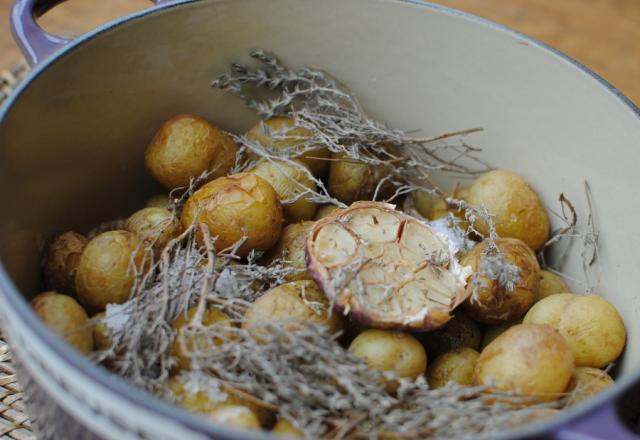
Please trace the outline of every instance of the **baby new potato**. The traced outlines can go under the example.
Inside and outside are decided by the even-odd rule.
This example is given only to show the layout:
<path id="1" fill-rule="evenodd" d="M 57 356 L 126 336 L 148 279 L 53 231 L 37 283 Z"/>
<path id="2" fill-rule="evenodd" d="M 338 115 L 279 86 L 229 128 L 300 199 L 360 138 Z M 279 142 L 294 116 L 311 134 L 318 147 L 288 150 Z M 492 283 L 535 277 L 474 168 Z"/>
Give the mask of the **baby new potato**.
<path id="1" fill-rule="evenodd" d="M 471 386 L 473 382 L 473 375 L 476 363 L 480 355 L 475 349 L 464 347 L 452 350 L 442 354 L 430 363 L 427 373 L 427 380 L 431 388 L 439 388 L 444 386 L 451 381 L 455 382 L 462 385 Z"/>
<path id="2" fill-rule="evenodd" d="M 165 194 L 158 194 L 148 199 L 145 205 L 146 208 L 158 208 L 169 209 L 171 203 L 171 199 L 169 195 Z"/>
<path id="3" fill-rule="evenodd" d="M 540 270 L 540 279 L 539 286 L 535 293 L 534 302 L 537 302 L 546 297 L 554 294 L 563 293 L 570 293 L 570 290 L 566 283 L 557 275 L 546 270 Z"/>
<path id="4" fill-rule="evenodd" d="M 521 240 L 535 251 L 540 250 L 549 237 L 550 226 L 547 214 L 538 195 L 521 176 L 513 172 L 504 170 L 494 170 L 480 176 L 469 188 L 468 201 L 473 206 L 485 206 L 493 217 L 493 223 L 499 236 L 505 238 L 515 238 Z M 489 228 L 487 223 L 480 219 L 475 223 L 475 227 L 483 236 L 488 236 Z"/>
<path id="5" fill-rule="evenodd" d="M 185 114 L 176 116 L 168 120 L 163 124 L 150 143 L 145 153 L 145 164 L 150 174 L 160 183 L 167 188 L 171 189 L 188 185 L 191 178 L 196 178 L 206 171 L 212 171 L 212 178 L 224 176 L 231 170 L 235 163 L 238 148 L 234 141 L 228 135 L 199 116 Z"/>
<path id="6" fill-rule="evenodd" d="M 284 161 L 275 161 L 271 162 L 266 160 L 258 163 L 254 169 L 249 171 L 259 176 L 269 183 L 274 189 L 282 202 L 300 197 L 292 203 L 283 203 L 284 216 L 286 221 L 290 223 L 294 223 L 299 221 L 312 219 L 315 213 L 316 208 L 316 204 L 309 200 L 308 196 L 300 196 L 305 190 L 309 189 L 315 192 L 318 188 L 307 172 L 308 166 L 300 161 L 294 160 L 295 165 Z"/>
<path id="7" fill-rule="evenodd" d="M 510 292 L 497 281 L 493 280 L 481 272 L 486 244 L 485 242 L 479 243 L 463 257 L 461 264 L 471 266 L 474 274 L 470 276 L 467 286 L 469 297 L 464 304 L 465 311 L 474 319 L 485 324 L 497 324 L 515 320 L 523 316 L 533 303 L 535 293 L 538 288 L 540 268 L 535 255 L 530 248 L 518 239 L 508 238 L 500 238 L 495 241 L 496 245 L 501 252 L 506 263 L 519 267 L 519 281 Z M 477 275 L 478 286 L 474 286 L 474 279 Z"/>
<path id="8" fill-rule="evenodd" d="M 172 327 L 176 336 L 172 347 L 171 354 L 177 359 L 178 363 L 176 370 L 190 370 L 192 367 L 192 360 L 190 354 L 197 355 L 197 351 L 205 351 L 209 349 L 211 345 L 219 345 L 225 342 L 223 337 L 208 338 L 203 334 L 194 333 L 192 334 L 184 332 L 185 327 L 189 325 L 197 312 L 197 305 L 188 310 L 186 315 L 179 316 L 174 322 Z M 205 327 L 220 323 L 225 326 L 232 327 L 234 326 L 229 316 L 225 313 L 213 307 L 205 309 L 201 322 L 201 325 Z M 224 337 L 232 338 L 233 336 L 230 330 Z"/>
<path id="9" fill-rule="evenodd" d="M 216 251 L 221 251 L 237 243 L 242 239 L 247 238 L 237 251 L 237 256 L 246 257 L 251 250 L 264 251 L 272 247 L 279 239 L 282 229 L 283 216 L 282 207 L 277 194 L 271 185 L 259 176 L 249 173 L 241 173 L 235 175 L 219 178 L 204 185 L 189 198 L 184 206 L 181 218 L 183 226 L 187 227 L 197 222 L 205 224 L 216 239 L 214 244 Z"/>
<path id="10" fill-rule="evenodd" d="M 275 117 L 268 120 L 259 122 L 247 132 L 246 137 L 251 140 L 255 141 L 266 147 L 281 150 L 287 150 L 294 153 L 299 152 L 306 147 L 304 144 L 310 140 L 313 134 L 307 129 L 302 127 L 294 127 L 294 119 L 287 117 Z M 326 174 L 329 164 L 330 151 L 325 147 L 319 145 L 299 155 L 293 154 L 308 166 L 316 177 L 322 177 Z M 255 160 L 258 156 L 249 152 L 248 157 Z"/>
<path id="11" fill-rule="evenodd" d="M 35 312 L 44 322 L 47 326 L 70 345 L 82 353 L 87 354 L 91 353 L 93 346 L 93 337 L 92 330 L 86 312 L 78 302 L 70 296 L 57 293 L 58 292 L 49 291 L 41 294 L 32 299 L 31 304 Z"/>
<path id="12" fill-rule="evenodd" d="M 482 334 L 478 324 L 471 319 L 462 311 L 458 309 L 455 313 L 454 317 L 450 320 L 441 328 L 434 331 L 416 334 L 417 338 L 424 344 L 427 349 L 430 356 L 436 356 L 454 349 L 465 347 L 476 349 L 480 348 Z"/>
<path id="13" fill-rule="evenodd" d="M 135 234 L 147 245 L 151 246 L 158 257 L 170 240 L 177 237 L 182 231 L 182 226 L 179 220 L 167 209 L 155 207 L 148 207 L 140 210 L 131 215 L 126 222 L 126 229 Z"/>
<path id="14" fill-rule="evenodd" d="M 574 361 L 571 349 L 563 337 L 547 325 L 520 324 L 512 327 L 500 335 L 484 349 L 478 359 L 474 372 L 474 385 L 491 385 L 497 390 L 531 397 L 540 401 L 557 399 L 567 386 L 574 368 Z"/>
<path id="15" fill-rule="evenodd" d="M 88 243 L 81 256 L 78 265 L 75 280 L 75 284 L 78 297 L 81 303 L 90 310 L 96 312 L 103 311 L 108 303 L 121 304 L 128 300 L 137 272 L 142 272 L 145 259 L 142 243 L 134 233 L 122 230 L 115 230 L 99 234 Z"/>
<path id="16" fill-rule="evenodd" d="M 309 233 L 315 223 L 311 221 L 305 221 L 300 223 L 290 224 L 284 228 L 279 241 L 269 252 L 265 259 L 265 264 L 268 265 L 276 259 L 279 259 L 287 262 L 287 266 L 294 268 L 296 271 L 286 276 L 287 281 L 292 281 L 310 279 L 307 273 L 305 250 L 306 243 Z"/>
<path id="17" fill-rule="evenodd" d="M 261 426 L 257 416 L 247 406 L 222 404 L 209 413 L 209 418 L 215 422 L 219 423 L 232 428 L 251 430 L 260 430 Z"/>
<path id="18" fill-rule="evenodd" d="M 604 367 L 618 358 L 624 347 L 626 339 L 626 333 L 623 321 L 615 308 L 603 298 L 595 295 L 579 295 L 566 293 L 549 296 L 536 303 L 526 315 L 523 322 L 534 324 L 546 324 L 557 330 L 567 341 L 572 350 L 577 366 L 586 366 L 600 368 Z"/>
<path id="19" fill-rule="evenodd" d="M 262 425 L 268 425 L 272 423 L 273 417 L 272 412 L 256 404 L 251 399 L 241 395 L 232 388 L 225 388 L 218 390 L 209 390 L 198 387 L 195 391 L 192 386 L 188 383 L 189 377 L 185 375 L 181 374 L 171 378 L 168 384 L 176 399 L 176 403 L 188 411 L 196 413 L 208 414 L 222 405 L 239 405 L 247 407 L 255 414 Z"/>
<path id="20" fill-rule="evenodd" d="M 436 220 L 442 218 L 446 218 L 450 212 L 451 213 L 463 221 L 465 217 L 464 212 L 454 208 L 450 208 L 447 204 L 444 198 L 435 196 L 425 191 L 418 191 L 413 194 L 414 205 L 417 211 L 424 217 L 430 220 Z M 469 187 L 458 187 L 451 193 L 446 195 L 459 200 L 467 201 L 469 195 Z"/>
<path id="21" fill-rule="evenodd" d="M 111 331 L 105 322 L 106 313 L 100 312 L 92 317 L 92 321 L 94 322 L 93 331 L 94 348 L 99 351 L 108 349 L 111 345 Z"/>
<path id="22" fill-rule="evenodd" d="M 242 327 L 246 329 L 254 329 L 269 324 L 286 324 L 287 328 L 294 329 L 300 325 L 309 322 L 321 324 L 325 326 L 333 333 L 343 330 L 345 326 L 343 317 L 339 313 L 330 311 L 330 303 L 314 282 L 307 280 L 301 280 L 287 283 L 273 288 L 260 297 L 250 306 L 245 315 Z"/>
<path id="23" fill-rule="evenodd" d="M 299 429 L 292 424 L 288 419 L 280 418 L 274 427 L 272 428 L 271 433 L 278 436 L 285 437 L 304 437 L 304 433 Z"/>
<path id="24" fill-rule="evenodd" d="M 566 391 L 569 394 L 566 405 L 573 406 L 603 391 L 614 384 L 613 379 L 604 371 L 596 368 L 588 367 L 576 367 Z"/>
<path id="25" fill-rule="evenodd" d="M 363 200 L 371 200 L 378 184 L 382 178 L 388 174 L 388 170 L 383 166 L 375 166 L 349 160 L 344 154 L 340 153 L 332 156 L 334 160 L 331 161 L 327 186 L 329 193 L 342 202 L 349 205 L 356 201 Z"/>
<path id="26" fill-rule="evenodd" d="M 502 324 L 492 325 L 488 325 L 483 327 L 483 334 L 481 344 L 480 346 L 482 350 L 501 334 L 513 326 L 522 323 L 521 319 L 511 322 L 507 322 Z"/>
<path id="27" fill-rule="evenodd" d="M 70 231 L 55 238 L 50 245 L 48 251 L 44 267 L 44 277 L 46 286 L 53 291 L 62 292 L 71 295 L 75 294 L 75 287 L 74 283 L 75 275 L 80 257 L 89 240 L 83 235 Z"/>
<path id="28" fill-rule="evenodd" d="M 328 216 L 332 214 L 336 211 L 342 209 L 337 206 L 333 204 L 324 204 L 317 207 L 316 212 L 314 218 L 314 220 L 319 220 Z"/>
<path id="29" fill-rule="evenodd" d="M 362 359 L 372 368 L 380 370 L 393 372 L 402 378 L 416 379 L 420 375 L 425 374 L 427 366 L 427 354 L 421 343 L 414 337 L 407 333 L 376 329 L 370 329 L 362 332 L 350 344 L 349 349 L 355 356 Z M 393 391 L 397 385 L 389 384 L 388 390 Z"/>

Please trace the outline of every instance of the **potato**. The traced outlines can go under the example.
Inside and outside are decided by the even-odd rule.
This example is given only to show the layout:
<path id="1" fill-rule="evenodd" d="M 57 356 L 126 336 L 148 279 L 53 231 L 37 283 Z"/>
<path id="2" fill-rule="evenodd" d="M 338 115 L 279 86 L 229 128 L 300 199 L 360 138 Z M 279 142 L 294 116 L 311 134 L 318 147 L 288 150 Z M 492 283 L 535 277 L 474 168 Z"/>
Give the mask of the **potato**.
<path id="1" fill-rule="evenodd" d="M 566 283 L 557 275 L 551 272 L 544 270 L 540 270 L 540 279 L 539 286 L 535 293 L 534 302 L 536 303 L 542 299 L 553 294 L 564 293 L 570 293 L 570 290 Z"/>
<path id="2" fill-rule="evenodd" d="M 451 381 L 455 382 L 462 385 L 470 386 L 473 382 L 473 375 L 476 363 L 480 355 L 475 349 L 464 347 L 449 351 L 437 357 L 434 361 L 430 363 L 427 373 L 427 380 L 431 388 L 439 388 L 444 386 Z"/>
<path id="3" fill-rule="evenodd" d="M 142 243 L 135 234 L 122 230 L 114 230 L 99 234 L 88 243 L 81 256 L 78 265 L 75 280 L 76 289 L 80 302 L 90 310 L 96 312 L 103 311 L 108 303 L 122 304 L 129 299 L 137 271 L 142 272 L 145 258 Z"/>
<path id="4" fill-rule="evenodd" d="M 309 167 L 300 161 L 294 161 L 298 166 L 282 161 L 260 161 L 251 172 L 261 177 L 273 187 L 282 202 L 293 199 L 303 193 L 307 188 L 315 192 L 317 188 L 316 184 L 304 170 Z M 291 203 L 283 204 L 284 215 L 287 222 L 292 223 L 312 219 L 315 213 L 316 208 L 316 204 L 309 200 L 308 196 L 303 196 Z"/>
<path id="5" fill-rule="evenodd" d="M 251 430 L 260 430 L 261 426 L 257 417 L 250 409 L 245 406 L 235 405 L 228 405 L 224 404 L 217 407 L 209 413 L 209 418 L 215 422 L 233 428 Z"/>
<path id="6" fill-rule="evenodd" d="M 148 199 L 145 205 L 146 208 L 159 208 L 168 209 L 171 205 L 171 198 L 166 194 L 158 194 Z"/>
<path id="7" fill-rule="evenodd" d="M 237 146 L 231 137 L 202 118 L 194 115 L 178 115 L 166 121 L 155 135 L 146 150 L 144 159 L 147 170 L 156 180 L 168 189 L 187 186 L 192 178 L 196 178 L 206 171 L 212 171 L 212 178 L 224 176 L 231 170 L 235 163 L 238 150 Z"/>
<path id="8" fill-rule="evenodd" d="M 314 218 L 314 220 L 319 220 L 328 216 L 341 209 L 337 206 L 332 204 L 324 204 L 317 207 L 316 212 Z"/>
<path id="9" fill-rule="evenodd" d="M 271 431 L 273 435 L 284 437 L 304 437 L 304 433 L 299 429 L 292 424 L 289 420 L 282 418 L 281 417 Z"/>
<path id="10" fill-rule="evenodd" d="M 573 406 L 603 391 L 614 384 L 613 380 L 605 371 L 590 367 L 576 367 L 574 371 L 570 382 L 566 390 L 569 394 L 566 405 Z"/>
<path id="11" fill-rule="evenodd" d="M 383 166 L 374 166 L 348 160 L 342 153 L 331 156 L 335 159 L 331 162 L 327 186 L 328 191 L 331 195 L 347 205 L 360 200 L 371 200 L 378 184 L 382 178 L 388 174 L 388 170 Z M 388 191 L 385 185 L 385 189 L 380 191 L 386 195 Z"/>
<path id="12" fill-rule="evenodd" d="M 481 350 L 485 348 L 488 345 L 497 337 L 508 329 L 515 325 L 523 323 L 521 319 L 515 321 L 503 323 L 504 324 L 490 325 L 484 326 L 483 331 L 482 341 L 480 346 Z"/>
<path id="13" fill-rule="evenodd" d="M 217 251 L 221 251 L 237 243 L 242 239 L 247 238 L 236 252 L 239 257 L 246 257 L 251 250 L 264 251 L 272 247 L 278 240 L 281 234 L 283 218 L 282 206 L 273 187 L 259 176 L 247 172 L 234 175 L 220 178 L 208 183 L 195 192 L 187 201 L 184 206 L 181 219 L 183 225 L 187 227 L 197 221 L 205 224 L 213 236 L 217 237 L 214 246 Z"/>
<path id="14" fill-rule="evenodd" d="M 214 390 L 202 389 L 198 386 L 195 391 L 191 385 L 187 382 L 189 376 L 180 375 L 172 377 L 169 381 L 169 387 L 176 397 L 176 403 L 190 412 L 207 414 L 219 407 L 221 405 L 239 405 L 247 407 L 255 414 L 262 425 L 268 425 L 272 422 L 273 416 L 272 412 L 257 404 L 247 397 L 242 395 L 231 388 L 225 388 L 217 392 Z"/>
<path id="15" fill-rule="evenodd" d="M 41 294 L 32 299 L 31 304 L 35 312 L 52 331 L 62 338 L 70 345 L 79 351 L 84 354 L 89 354 L 93 348 L 93 339 L 92 330 L 86 312 L 78 302 L 70 296 L 57 293 L 58 292 L 49 291 Z"/>
<path id="16" fill-rule="evenodd" d="M 44 278 L 46 287 L 53 291 L 62 292 L 71 295 L 75 295 L 75 287 L 74 283 L 75 275 L 80 258 L 80 256 L 88 242 L 86 237 L 73 231 L 69 231 L 55 238 L 50 245 L 48 251 L 44 267 Z"/>
<path id="17" fill-rule="evenodd" d="M 421 343 L 414 337 L 407 333 L 376 329 L 369 329 L 359 334 L 350 344 L 349 349 L 355 356 L 362 359 L 372 368 L 380 370 L 393 372 L 402 378 L 415 379 L 419 376 L 425 374 L 427 366 L 427 354 Z M 389 384 L 388 390 L 392 391 L 396 388 L 397 384 Z"/>
<path id="18" fill-rule="evenodd" d="M 286 280 L 291 281 L 310 279 L 310 277 L 307 273 L 305 250 L 306 242 L 309 234 L 315 222 L 308 221 L 288 225 L 284 228 L 279 241 L 269 252 L 265 257 L 265 264 L 269 264 L 276 259 L 288 261 L 287 266 L 293 267 L 297 271 L 287 275 Z"/>
<path id="19" fill-rule="evenodd" d="M 547 214 L 538 195 L 521 176 L 513 172 L 504 170 L 495 170 L 486 173 L 479 177 L 471 186 L 469 190 L 468 201 L 471 205 L 479 206 L 484 205 L 493 216 L 493 220 L 498 236 L 505 238 L 515 238 L 521 240 L 535 251 L 540 250 L 549 237 L 550 226 Z M 474 227 L 486 237 L 488 234 L 488 224 L 482 220 L 478 220 Z"/>
<path id="20" fill-rule="evenodd" d="M 462 221 L 465 218 L 464 211 L 449 207 L 443 198 L 435 196 L 423 191 L 418 191 L 413 194 L 414 205 L 417 211 L 424 217 L 430 220 L 436 220 L 442 218 L 446 218 L 450 212 L 451 213 Z M 469 194 L 469 187 L 460 187 L 446 195 L 466 202 Z M 466 222 L 460 225 L 464 228 L 467 227 Z"/>
<path id="21" fill-rule="evenodd" d="M 474 320 L 487 324 L 497 324 L 518 319 L 526 313 L 533 303 L 535 293 L 538 288 L 540 268 L 535 255 L 521 240 L 509 238 L 501 238 L 496 240 L 496 245 L 502 253 L 506 262 L 517 266 L 520 270 L 520 280 L 512 291 L 508 291 L 496 281 L 481 273 L 481 262 L 484 257 L 484 251 L 486 243 L 482 242 L 477 245 L 462 258 L 461 264 L 471 266 L 474 273 L 479 273 L 478 278 L 480 285 L 475 288 L 473 280 L 475 275 L 471 275 L 468 281 L 467 290 L 470 296 L 464 303 L 464 309 Z"/>
<path id="22" fill-rule="evenodd" d="M 104 312 L 100 312 L 92 317 L 92 321 L 94 322 L 93 331 L 94 349 L 99 351 L 109 349 L 111 346 L 111 331 L 104 321 L 106 316 Z"/>
<path id="23" fill-rule="evenodd" d="M 626 333 L 623 321 L 615 308 L 603 298 L 595 295 L 579 295 L 566 293 L 549 296 L 536 303 L 526 315 L 523 322 L 533 324 L 547 324 L 559 332 L 567 341 L 572 350 L 577 366 L 585 366 L 601 368 L 616 360 L 624 348 L 626 337 Z"/>
<path id="24" fill-rule="evenodd" d="M 474 385 L 490 385 L 499 391 L 519 394 L 525 396 L 531 396 L 536 400 L 543 401 L 557 399 L 567 386 L 574 368 L 574 361 L 571 349 L 563 337 L 547 325 L 521 324 L 512 327 L 500 335 L 483 350 L 478 359 L 474 372 Z"/>
<path id="25" fill-rule="evenodd" d="M 313 281 L 303 280 L 288 283 L 278 286 L 268 291 L 254 302 L 246 312 L 242 326 L 246 329 L 259 328 L 266 324 L 288 324 L 287 328 L 295 329 L 302 323 L 312 322 L 324 325 L 333 333 L 343 330 L 345 326 L 344 319 L 339 313 L 330 311 L 330 304 L 324 295 Z"/>
<path id="26" fill-rule="evenodd" d="M 171 212 L 163 208 L 150 207 L 152 208 L 144 208 L 136 212 L 127 219 L 125 229 L 135 234 L 147 245 L 152 247 L 156 256 L 160 256 L 162 251 L 170 241 L 180 235 L 182 231 L 182 226 L 179 220 Z"/>
<path id="27" fill-rule="evenodd" d="M 430 356 L 436 356 L 454 349 L 465 347 L 475 349 L 479 349 L 482 336 L 479 326 L 463 312 L 458 309 L 455 313 L 454 317 L 450 320 L 441 328 L 434 331 L 422 333 L 417 333 L 416 336 L 425 346 Z"/>
<path id="28" fill-rule="evenodd" d="M 275 117 L 266 121 L 262 121 L 256 124 L 245 136 L 249 139 L 255 141 L 266 147 L 281 150 L 287 150 L 293 152 L 300 151 L 305 148 L 304 143 L 308 141 L 313 135 L 308 129 L 301 127 L 294 128 L 294 119 L 287 117 Z M 330 151 L 325 147 L 318 145 L 317 147 L 302 154 L 298 158 L 303 162 L 307 164 L 315 176 L 319 177 L 323 177 L 326 173 L 329 167 L 329 163 Z M 258 156 L 249 152 L 248 157 L 255 160 Z"/>
<path id="29" fill-rule="evenodd" d="M 197 311 L 197 305 L 188 310 L 186 315 L 181 315 L 172 323 L 172 328 L 176 336 L 172 347 L 171 354 L 177 359 L 178 364 L 175 370 L 190 370 L 192 367 L 191 353 L 196 354 L 201 350 L 205 351 L 209 349 L 211 344 L 218 345 L 223 344 L 225 341 L 223 337 L 215 337 L 211 340 L 201 333 L 184 333 L 184 328 L 190 324 Z M 225 313 L 213 307 L 205 309 L 201 322 L 204 327 L 220 323 L 230 327 L 234 326 L 229 316 Z M 233 338 L 233 334 L 230 330 L 224 337 L 228 338 Z"/>

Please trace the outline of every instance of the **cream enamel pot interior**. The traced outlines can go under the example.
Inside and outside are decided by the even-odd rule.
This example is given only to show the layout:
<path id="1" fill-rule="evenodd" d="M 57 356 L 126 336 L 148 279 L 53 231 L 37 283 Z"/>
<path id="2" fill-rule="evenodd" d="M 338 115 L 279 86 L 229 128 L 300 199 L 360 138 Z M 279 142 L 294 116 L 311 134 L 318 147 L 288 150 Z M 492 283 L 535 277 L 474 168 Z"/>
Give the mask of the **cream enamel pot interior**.
<path id="1" fill-rule="evenodd" d="M 549 207 L 557 207 L 558 193 L 563 192 L 585 213 L 583 181 L 589 179 L 600 231 L 601 293 L 621 311 L 628 330 L 627 350 L 616 368 L 619 374 L 616 385 L 584 405 L 570 410 L 554 421 L 505 434 L 503 438 L 620 439 L 640 438 L 623 429 L 615 413 L 614 402 L 640 378 L 640 302 L 638 298 L 637 265 L 640 237 L 637 219 L 640 215 L 640 110 L 604 81 L 561 54 L 525 36 L 476 17 L 431 4 L 406 0 L 214 0 L 169 2 L 116 21 L 72 41 L 43 33 L 32 18 L 60 1 L 19 0 L 13 9 L 14 34 L 32 63 L 40 62 L 0 112 L 0 187 L 4 208 L 0 214 L 0 314 L 19 366 L 19 375 L 43 438 L 115 439 L 260 438 L 218 427 L 154 399 L 86 361 L 53 336 L 32 313 L 26 300 L 40 290 L 39 261 L 44 242 L 55 234 L 69 229 L 84 230 L 106 219 L 131 212 L 157 189 L 143 169 L 143 149 L 162 120 L 183 111 L 202 115 L 228 131 L 243 132 L 256 120 L 237 99 L 209 88 L 210 81 L 233 61 L 244 60 L 249 49 L 258 47 L 276 52 L 286 63 L 296 66 L 309 65 L 323 67 L 349 85 L 372 115 L 396 127 L 428 134 L 479 126 L 486 130 L 469 140 L 484 150 L 484 158 L 494 165 L 515 170 L 531 181 Z M 580 277 L 580 259 L 571 259 L 567 272 Z"/>

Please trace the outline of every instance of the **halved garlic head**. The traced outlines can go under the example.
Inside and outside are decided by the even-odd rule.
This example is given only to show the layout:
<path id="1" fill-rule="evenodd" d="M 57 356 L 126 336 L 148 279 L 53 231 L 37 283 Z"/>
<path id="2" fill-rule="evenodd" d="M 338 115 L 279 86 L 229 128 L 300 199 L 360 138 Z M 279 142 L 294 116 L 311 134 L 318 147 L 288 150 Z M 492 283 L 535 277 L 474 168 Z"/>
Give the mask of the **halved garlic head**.
<path id="1" fill-rule="evenodd" d="M 315 224 L 308 238 L 306 252 L 308 272 L 337 309 L 357 320 L 377 328 L 400 328 L 423 331 L 443 326 L 451 317 L 450 312 L 467 298 L 463 279 L 453 270 L 457 265 L 448 244 L 427 225 L 408 215 L 395 210 L 393 205 L 376 202 L 356 202 L 348 208 L 325 217 Z"/>

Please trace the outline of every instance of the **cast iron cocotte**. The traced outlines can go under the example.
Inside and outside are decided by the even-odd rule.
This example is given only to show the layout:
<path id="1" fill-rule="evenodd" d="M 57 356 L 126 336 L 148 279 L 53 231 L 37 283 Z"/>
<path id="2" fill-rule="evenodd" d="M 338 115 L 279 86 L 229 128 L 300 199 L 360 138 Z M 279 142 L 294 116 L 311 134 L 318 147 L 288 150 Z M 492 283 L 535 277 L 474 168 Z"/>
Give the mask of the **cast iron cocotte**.
<path id="1" fill-rule="evenodd" d="M 504 434 L 502 438 L 636 439 L 619 421 L 613 403 L 640 378 L 640 308 L 637 298 L 637 259 L 640 234 L 636 219 L 640 216 L 640 147 L 640 110 L 609 84 L 566 56 L 525 36 L 485 20 L 436 5 L 410 0 L 210 0 L 156 1 L 157 6 L 113 22 L 74 40 L 45 33 L 34 20 L 59 1 L 17 0 L 13 9 L 12 22 L 15 38 L 34 69 L 0 112 L 0 189 L 4 208 L 0 213 L 0 315 L 18 365 L 18 375 L 29 399 L 29 408 L 43 439 L 228 439 L 269 438 L 266 434 L 240 433 L 214 425 L 145 394 L 79 356 L 48 331 L 31 310 L 27 300 L 39 292 L 39 260 L 44 241 L 69 228 L 82 231 L 106 219 L 132 212 L 157 190 L 143 168 L 144 147 L 163 120 L 178 113 L 197 113 L 229 131 L 243 132 L 256 120 L 237 99 L 209 88 L 210 81 L 233 61 L 244 60 L 251 47 L 273 51 L 291 66 L 313 65 L 327 70 L 350 86 L 373 116 L 401 129 L 421 128 L 425 135 L 479 126 L 486 130 L 468 140 L 485 149 L 483 158 L 495 165 L 517 171 L 533 183 L 548 208 L 556 208 L 558 193 L 563 192 L 585 213 L 583 181 L 588 179 L 593 192 L 601 235 L 602 294 L 619 309 L 627 325 L 628 341 L 615 386 L 552 421 Z M 566 270 L 577 278 L 582 275 L 577 251 Z"/>

